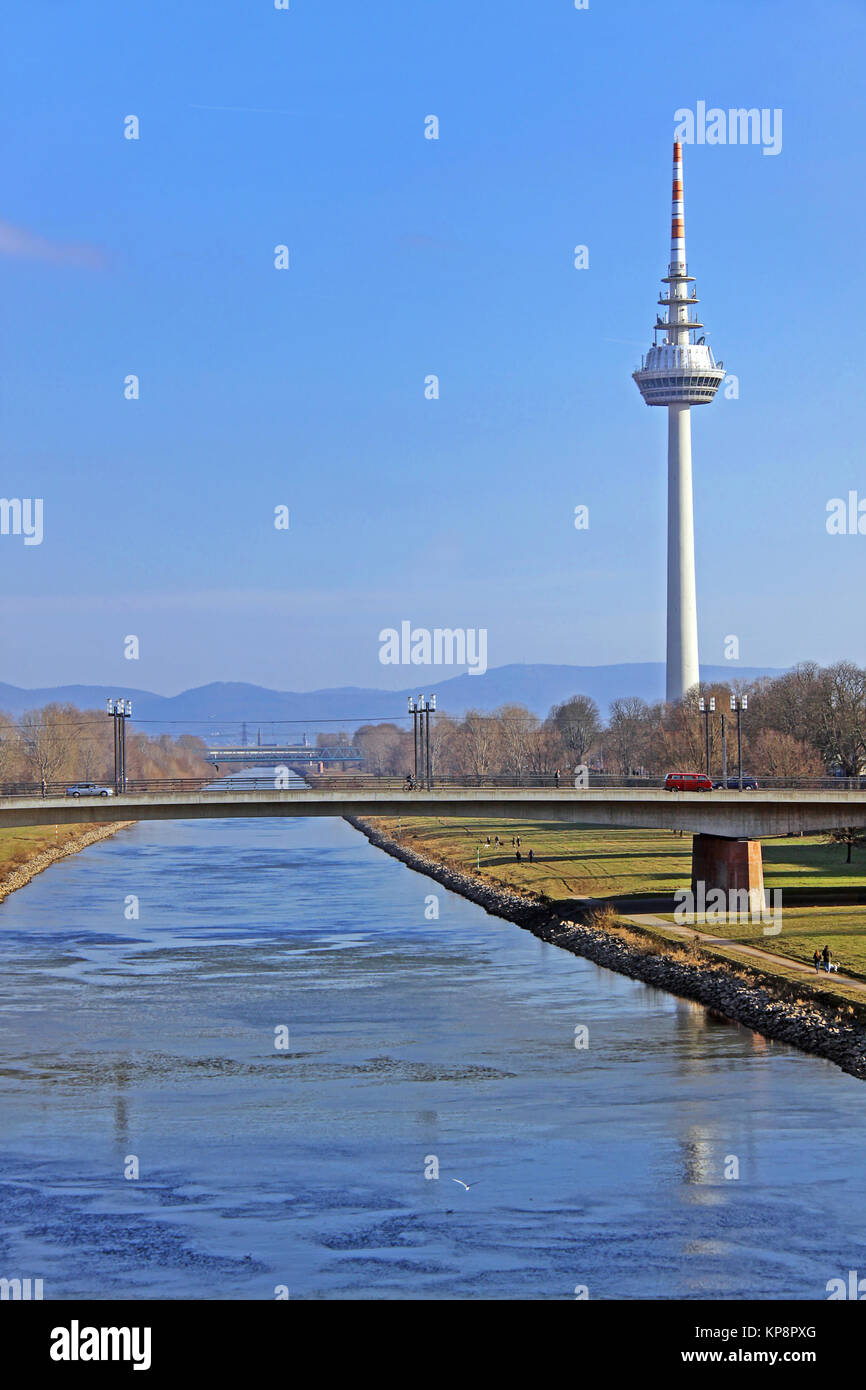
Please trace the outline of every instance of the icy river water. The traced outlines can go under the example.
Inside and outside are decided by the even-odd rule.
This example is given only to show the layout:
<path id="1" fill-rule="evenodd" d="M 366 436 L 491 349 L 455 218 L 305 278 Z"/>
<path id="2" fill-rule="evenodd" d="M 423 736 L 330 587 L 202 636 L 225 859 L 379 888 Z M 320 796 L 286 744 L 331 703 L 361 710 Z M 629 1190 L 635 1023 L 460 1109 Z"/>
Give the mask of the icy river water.
<path id="1" fill-rule="evenodd" d="M 570 1299 L 583 1287 L 591 1298 L 826 1298 L 826 1281 L 866 1267 L 864 1086 L 840 1070 L 545 944 L 403 867 L 341 821 L 288 819 L 140 824 L 50 868 L 0 905 L 0 1276 L 43 1278 L 44 1298 L 499 1298 Z M 575 1047 L 576 1029 L 588 1029 L 588 1047 Z"/>

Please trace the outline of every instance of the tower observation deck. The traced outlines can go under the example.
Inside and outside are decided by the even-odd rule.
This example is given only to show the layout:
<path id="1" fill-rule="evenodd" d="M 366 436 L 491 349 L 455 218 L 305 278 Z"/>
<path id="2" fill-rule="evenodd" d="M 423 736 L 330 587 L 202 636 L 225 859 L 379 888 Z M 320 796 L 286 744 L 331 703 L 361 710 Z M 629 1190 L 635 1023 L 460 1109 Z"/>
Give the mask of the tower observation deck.
<path id="1" fill-rule="evenodd" d="M 669 290 L 659 296 L 658 305 L 667 310 L 667 318 L 657 316 L 653 331 L 654 341 L 633 377 L 647 405 L 695 405 L 711 402 L 725 376 L 723 363 L 716 363 L 711 349 L 697 333 L 705 327 L 692 312 L 699 302 L 695 291 L 688 288 L 696 283 L 687 272 L 685 253 L 682 148 L 678 141 L 674 145 L 671 240 L 671 258 L 668 275 L 661 280 Z M 659 344 L 659 334 L 665 335 Z"/>
<path id="2" fill-rule="evenodd" d="M 685 251 L 682 148 L 678 141 L 673 146 L 673 175 L 670 264 L 658 303 L 666 312 L 666 317 L 657 316 L 653 331 L 654 341 L 633 377 L 647 406 L 668 406 L 668 568 L 666 697 L 669 702 L 679 700 L 699 679 L 691 452 L 690 406 L 711 403 L 726 374 L 722 362 L 717 363 L 703 336 L 697 336 L 705 325 L 697 319 L 694 280 L 688 273 Z"/>

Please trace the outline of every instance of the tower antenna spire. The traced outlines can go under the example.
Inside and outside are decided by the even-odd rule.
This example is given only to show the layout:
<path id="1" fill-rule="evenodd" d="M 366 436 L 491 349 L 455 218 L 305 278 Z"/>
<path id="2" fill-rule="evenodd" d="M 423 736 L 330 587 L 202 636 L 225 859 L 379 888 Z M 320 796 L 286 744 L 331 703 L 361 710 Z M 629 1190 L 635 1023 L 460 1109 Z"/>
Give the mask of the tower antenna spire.
<path id="1" fill-rule="evenodd" d="M 673 163 L 670 270 L 671 275 L 678 270 L 685 274 L 686 269 L 684 209 L 682 150 L 681 142 L 675 141 L 673 147 Z"/>
<path id="2" fill-rule="evenodd" d="M 658 304 L 667 310 L 665 319 L 657 314 L 653 344 L 632 376 L 648 406 L 668 406 L 668 532 L 666 698 L 670 703 L 681 699 L 699 680 L 697 610 L 695 573 L 690 406 L 712 402 L 725 375 L 723 363 L 715 361 L 712 351 L 702 337 L 696 341 L 696 333 L 705 326 L 689 313 L 698 302 L 686 264 L 682 146 L 677 140 L 673 147 L 673 170 L 670 263 Z M 658 342 L 658 333 L 664 333 L 663 343 Z"/>

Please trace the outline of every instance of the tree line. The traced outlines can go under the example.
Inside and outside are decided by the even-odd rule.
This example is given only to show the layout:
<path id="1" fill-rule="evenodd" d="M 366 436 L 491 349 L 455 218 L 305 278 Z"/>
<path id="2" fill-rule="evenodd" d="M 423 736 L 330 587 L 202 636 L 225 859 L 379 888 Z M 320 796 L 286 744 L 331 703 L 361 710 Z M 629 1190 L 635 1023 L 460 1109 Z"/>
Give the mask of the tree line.
<path id="1" fill-rule="evenodd" d="M 730 712 L 730 695 L 748 696 L 748 710 L 742 715 L 743 768 L 755 776 L 810 777 L 831 774 L 854 776 L 866 770 L 866 670 L 846 661 L 824 668 L 807 661 L 780 676 L 741 682 L 701 684 L 674 705 L 625 696 L 612 702 L 605 722 L 594 700 L 580 693 L 553 707 L 543 719 L 520 704 L 507 704 L 492 712 L 469 710 L 459 720 L 442 713 L 431 718 L 431 740 L 434 769 L 443 775 L 494 776 L 564 776 L 578 765 L 617 775 L 661 775 L 670 770 L 703 770 L 706 759 L 705 723 L 698 700 L 715 698 L 716 712 L 710 715 L 710 773 L 722 772 L 721 715 L 726 715 L 729 775 L 736 771 L 736 716 Z M 414 768 L 413 733 L 393 723 L 364 724 L 353 739 L 363 758 L 363 771 L 376 775 L 403 776 Z"/>
<path id="2" fill-rule="evenodd" d="M 113 722 L 103 711 L 81 710 L 70 704 L 53 703 L 24 713 L 17 719 L 0 712 L 0 784 L 89 781 L 110 784 L 114 777 Z M 133 779 L 199 777 L 213 772 L 205 757 L 205 743 L 196 737 L 185 735 L 174 738 L 166 734 L 152 736 L 126 729 L 126 777 Z"/>

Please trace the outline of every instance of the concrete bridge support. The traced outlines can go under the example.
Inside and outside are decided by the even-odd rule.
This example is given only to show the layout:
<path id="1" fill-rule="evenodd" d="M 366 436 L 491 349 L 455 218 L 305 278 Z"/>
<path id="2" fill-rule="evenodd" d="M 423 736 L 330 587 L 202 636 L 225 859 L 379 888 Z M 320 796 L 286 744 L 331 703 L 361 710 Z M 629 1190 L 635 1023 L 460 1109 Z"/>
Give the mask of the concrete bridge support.
<path id="1" fill-rule="evenodd" d="M 764 903 L 764 886 L 761 841 L 757 839 L 736 839 L 698 832 L 693 838 L 692 873 L 692 892 L 697 900 L 700 895 L 698 884 L 703 882 L 706 895 L 715 889 L 722 889 L 726 894 L 732 890 L 748 889 L 750 902 L 756 901 L 750 894 L 758 893 L 757 902 Z"/>

